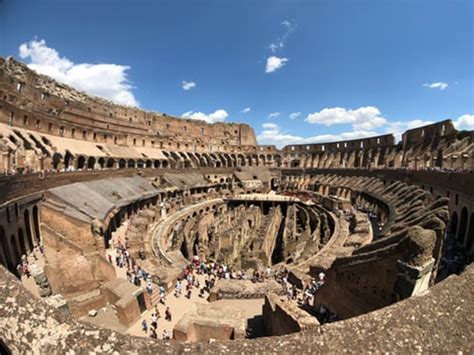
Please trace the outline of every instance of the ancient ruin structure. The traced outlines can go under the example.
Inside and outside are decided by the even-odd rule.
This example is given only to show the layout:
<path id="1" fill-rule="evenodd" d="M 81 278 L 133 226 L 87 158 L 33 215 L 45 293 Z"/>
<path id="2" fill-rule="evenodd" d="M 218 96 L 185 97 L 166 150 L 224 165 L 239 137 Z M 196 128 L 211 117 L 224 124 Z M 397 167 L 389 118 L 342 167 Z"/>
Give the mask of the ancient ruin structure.
<path id="1" fill-rule="evenodd" d="M 473 298 L 474 267 L 468 266 L 474 255 L 474 131 L 457 131 L 450 120 L 406 131 L 398 144 L 392 134 L 338 142 L 277 147 L 258 145 L 253 129 L 246 124 L 226 123 L 209 124 L 118 105 L 87 95 L 35 72 L 12 58 L 0 58 L 0 270 L 0 350 L 14 353 L 37 351 L 46 353 L 83 352 L 139 352 L 145 349 L 155 352 L 232 352 L 417 351 L 473 351 Z M 214 260 L 242 273 L 265 272 L 262 282 L 243 280 L 218 280 L 201 304 L 193 305 L 174 327 L 174 341 L 137 338 L 126 334 L 129 327 L 139 321 L 142 314 L 156 305 L 161 297 L 157 289 L 149 292 L 120 276 L 108 254 L 116 231 L 122 231 L 127 241 L 127 250 L 138 266 L 149 273 L 152 285 L 161 285 L 171 298 L 176 281 L 183 277 L 184 268 L 195 260 Z M 326 281 L 303 307 L 288 299 L 273 274 L 286 268 L 285 279 L 300 292 L 323 271 Z M 227 301 L 249 301 L 259 298 L 263 306 L 253 324 L 259 323 L 264 337 L 248 339 L 250 321 L 243 311 L 218 302 Z M 20 282 L 20 266 L 39 245 L 44 253 L 43 264 L 33 271 L 35 298 Z"/>

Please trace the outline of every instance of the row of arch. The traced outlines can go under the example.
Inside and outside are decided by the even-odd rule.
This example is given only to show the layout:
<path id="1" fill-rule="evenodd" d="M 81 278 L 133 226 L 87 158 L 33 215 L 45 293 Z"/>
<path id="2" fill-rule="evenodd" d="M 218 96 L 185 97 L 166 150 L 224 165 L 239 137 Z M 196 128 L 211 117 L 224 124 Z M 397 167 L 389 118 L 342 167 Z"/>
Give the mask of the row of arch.
<path id="1" fill-rule="evenodd" d="M 268 154 L 252 154 L 206 153 L 177 152 L 171 151 L 163 151 L 164 159 L 136 158 L 124 158 L 102 157 L 89 156 L 79 155 L 75 156 L 68 151 L 64 154 L 58 153 L 54 153 L 52 157 L 52 168 L 56 170 L 66 169 L 67 170 L 72 168 L 76 170 L 114 169 L 135 168 L 147 168 L 164 169 L 210 167 L 220 168 L 227 167 L 256 166 L 273 166 L 277 167 L 281 166 L 281 156 Z"/>
<path id="2" fill-rule="evenodd" d="M 382 166 L 393 166 L 395 162 L 390 158 L 391 148 L 376 148 L 374 149 L 331 152 L 318 152 L 304 153 L 294 157 L 289 156 L 289 159 L 284 161 L 283 166 L 294 168 L 327 168 L 331 167 L 352 168 L 376 168 Z"/>
<path id="3" fill-rule="evenodd" d="M 0 225 L 0 263 L 4 265 L 11 272 L 17 275 L 18 273 L 17 267 L 21 262 L 22 255 L 26 255 L 33 251 L 34 247 L 40 243 L 39 211 L 37 205 L 32 206 L 34 207 L 25 208 L 22 214 L 18 216 L 19 220 L 14 227 L 7 224 Z"/>

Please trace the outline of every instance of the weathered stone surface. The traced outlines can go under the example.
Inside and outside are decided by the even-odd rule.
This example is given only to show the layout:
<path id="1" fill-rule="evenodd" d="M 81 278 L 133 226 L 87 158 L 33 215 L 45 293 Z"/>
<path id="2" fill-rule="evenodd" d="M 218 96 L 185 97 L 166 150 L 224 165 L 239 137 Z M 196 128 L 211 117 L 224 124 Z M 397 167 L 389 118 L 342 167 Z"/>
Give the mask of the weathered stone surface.
<path id="1" fill-rule="evenodd" d="M 100 353 L 126 352 L 151 353 L 182 353 L 187 352 L 212 353 L 279 353 L 298 352 L 302 353 L 353 352 L 397 352 L 401 353 L 426 352 L 471 353 L 474 349 L 474 305 L 472 301 L 474 294 L 474 268 L 470 267 L 460 276 L 452 276 L 445 281 L 431 288 L 423 294 L 371 313 L 344 321 L 318 327 L 314 330 L 278 337 L 222 342 L 186 344 L 165 342 L 120 335 L 112 331 L 81 324 L 73 319 L 62 314 L 41 301 L 34 300 L 15 278 L 3 269 L 0 275 L 0 333 L 3 343 L 14 353 L 32 352 L 36 353 L 61 354 L 73 349 L 77 353 L 94 351 Z"/>

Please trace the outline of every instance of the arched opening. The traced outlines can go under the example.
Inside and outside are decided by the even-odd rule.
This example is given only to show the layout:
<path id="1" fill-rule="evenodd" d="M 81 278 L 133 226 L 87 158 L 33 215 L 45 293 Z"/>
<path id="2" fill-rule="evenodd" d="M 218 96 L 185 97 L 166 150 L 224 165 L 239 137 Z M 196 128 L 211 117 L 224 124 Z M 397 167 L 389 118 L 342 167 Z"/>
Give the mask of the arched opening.
<path id="1" fill-rule="evenodd" d="M 183 238 L 183 242 L 182 242 L 180 250 L 184 257 L 187 259 L 189 258 L 186 242 L 185 238 L 184 240 Z"/>
<path id="2" fill-rule="evenodd" d="M 126 163 L 125 159 L 120 159 L 119 162 L 119 167 L 120 169 L 124 169 L 126 167 Z"/>
<path id="3" fill-rule="evenodd" d="M 108 158 L 107 161 L 107 168 L 114 168 L 115 164 L 115 160 L 112 158 Z"/>
<path id="4" fill-rule="evenodd" d="M 145 165 L 146 163 L 146 168 L 152 168 L 153 162 L 152 164 L 152 160 L 146 160 Z"/>
<path id="5" fill-rule="evenodd" d="M 276 190 L 278 187 L 278 182 L 277 178 L 272 178 L 271 181 L 271 188 L 272 190 Z"/>
<path id="6" fill-rule="evenodd" d="M 20 257 L 23 255 L 27 255 L 28 254 L 23 232 L 22 228 L 19 228 L 18 231 L 18 242 L 19 247 Z"/>
<path id="7" fill-rule="evenodd" d="M 77 169 L 80 170 L 84 169 L 85 163 L 85 157 L 83 156 L 79 156 L 77 159 Z"/>
<path id="8" fill-rule="evenodd" d="M 193 251 L 194 255 L 199 255 L 199 247 L 198 238 L 196 237 L 193 244 Z"/>
<path id="9" fill-rule="evenodd" d="M 137 161 L 137 167 L 139 168 L 143 168 L 144 166 L 144 161 L 140 159 Z"/>
<path id="10" fill-rule="evenodd" d="M 13 254 L 12 255 L 13 262 L 14 268 L 14 273 L 17 274 L 16 266 L 19 264 L 20 264 L 21 260 L 19 252 L 17 245 L 15 241 L 15 235 L 12 234 L 10 237 L 10 246 Z"/>
<path id="11" fill-rule="evenodd" d="M 127 167 L 130 168 L 135 168 L 135 161 L 132 159 L 128 160 L 128 162 Z"/>
<path id="12" fill-rule="evenodd" d="M 24 222 L 26 231 L 27 239 L 28 237 L 29 250 L 30 252 L 33 248 L 33 246 L 34 246 L 32 233 L 30 220 L 29 211 L 28 209 L 25 209 L 24 214 Z"/>
<path id="13" fill-rule="evenodd" d="M 94 169 L 95 164 L 96 160 L 95 157 L 89 157 L 87 161 L 87 169 L 92 170 Z"/>
<path id="14" fill-rule="evenodd" d="M 299 167 L 300 165 L 300 161 L 298 160 L 292 160 L 290 164 L 290 167 Z"/>
<path id="15" fill-rule="evenodd" d="M 105 165 L 105 159 L 102 157 L 98 159 L 98 163 L 101 169 L 104 169 Z"/>
<path id="16" fill-rule="evenodd" d="M 160 161 L 159 160 L 155 160 L 154 163 L 154 168 L 156 169 L 160 168 Z"/>
<path id="17" fill-rule="evenodd" d="M 64 165 L 66 169 L 70 166 L 74 158 L 72 154 L 68 151 L 67 150 L 65 156 L 64 161 Z"/>
<path id="18" fill-rule="evenodd" d="M 39 223 L 39 214 L 38 207 L 35 205 L 33 208 L 33 218 L 34 236 L 36 241 L 39 245 L 41 237 Z"/>
<path id="19" fill-rule="evenodd" d="M 52 158 L 53 167 L 56 171 L 59 167 L 59 163 L 60 163 L 62 158 L 61 154 L 55 152 Z"/>
<path id="20" fill-rule="evenodd" d="M 5 255 L 6 267 L 11 271 L 9 272 L 15 273 L 16 270 L 14 257 L 10 252 L 10 250 L 8 246 L 7 239 L 3 226 L 0 226 L 0 245 L 2 249 L 3 255 Z"/>
<path id="21" fill-rule="evenodd" d="M 279 155 L 275 155 L 274 160 L 277 167 L 280 167 L 281 165 L 281 156 Z"/>
<path id="22" fill-rule="evenodd" d="M 168 160 L 167 162 L 166 160 L 162 162 L 162 166 L 164 169 L 168 168 Z"/>
<path id="23" fill-rule="evenodd" d="M 459 229 L 457 238 L 459 242 L 464 244 L 465 237 L 467 226 L 468 212 L 466 207 L 464 207 L 461 212 L 460 219 Z"/>
<path id="24" fill-rule="evenodd" d="M 238 158 L 238 165 L 241 166 L 245 166 L 245 158 L 244 156 L 240 154 L 237 158 Z"/>

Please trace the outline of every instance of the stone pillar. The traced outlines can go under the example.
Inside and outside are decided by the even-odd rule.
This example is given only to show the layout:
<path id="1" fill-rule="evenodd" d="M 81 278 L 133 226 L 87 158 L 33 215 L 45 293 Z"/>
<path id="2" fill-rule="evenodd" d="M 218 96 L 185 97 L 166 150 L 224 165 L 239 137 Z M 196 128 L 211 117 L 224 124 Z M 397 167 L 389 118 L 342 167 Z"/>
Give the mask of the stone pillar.
<path id="1" fill-rule="evenodd" d="M 394 288 L 394 292 L 398 297 L 401 300 L 420 293 L 428 289 L 433 267 L 435 262 L 434 258 L 432 258 L 420 266 L 414 266 L 399 260 L 397 262 L 397 276 Z"/>

